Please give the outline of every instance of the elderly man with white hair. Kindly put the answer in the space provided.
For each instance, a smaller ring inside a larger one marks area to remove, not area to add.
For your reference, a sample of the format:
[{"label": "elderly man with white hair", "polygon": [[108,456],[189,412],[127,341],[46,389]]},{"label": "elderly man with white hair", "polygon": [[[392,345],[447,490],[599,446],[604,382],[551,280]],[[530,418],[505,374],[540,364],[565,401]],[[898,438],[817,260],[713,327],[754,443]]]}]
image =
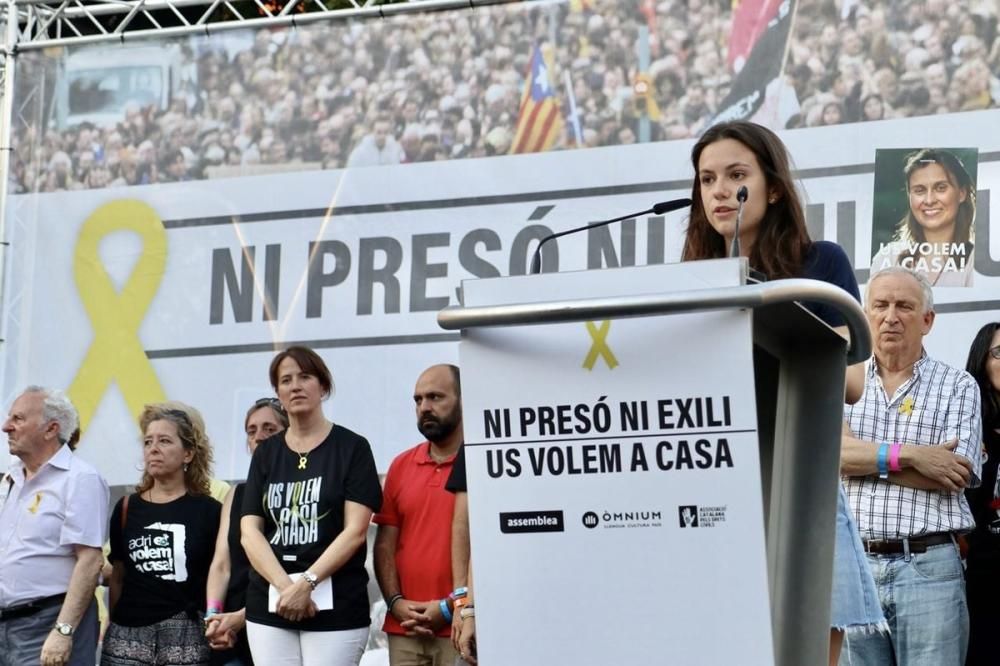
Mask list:
[{"label": "elderly man with white hair", "polygon": [[79,421],[76,409],[62,392],[31,385],[15,400],[3,425],[13,460],[8,472],[0,478],[0,666],[91,664],[95,662],[98,624],[94,592],[103,560],[101,548],[108,529],[109,486],[96,470],[73,453]]},{"label": "elderly man with white hair", "polygon": [[890,632],[854,636],[848,641],[839,663],[856,665],[961,666],[965,661],[969,630],[962,564],[957,538],[974,527],[974,520],[963,490],[979,485],[981,436],[980,395],[976,382],[967,372],[928,357],[921,343],[934,324],[933,292],[925,277],[902,267],[892,267],[873,275],[868,284],[865,303],[875,353],[867,363],[863,396],[856,404],[844,406],[846,423],[842,446],[841,467],[849,502],[857,523]]}]

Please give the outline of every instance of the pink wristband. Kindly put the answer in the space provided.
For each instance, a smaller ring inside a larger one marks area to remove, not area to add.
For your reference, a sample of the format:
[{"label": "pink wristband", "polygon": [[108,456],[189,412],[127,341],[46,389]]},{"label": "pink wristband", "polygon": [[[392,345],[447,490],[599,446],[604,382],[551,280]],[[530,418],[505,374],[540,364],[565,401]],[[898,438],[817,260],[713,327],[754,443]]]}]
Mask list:
[{"label": "pink wristband", "polygon": [[902,470],[900,463],[900,454],[902,445],[898,443],[893,443],[890,448],[889,459],[889,470],[892,472],[901,472]]},{"label": "pink wristband", "polygon": [[223,602],[220,600],[209,599],[206,605],[207,610],[213,610],[220,614],[223,610]]}]

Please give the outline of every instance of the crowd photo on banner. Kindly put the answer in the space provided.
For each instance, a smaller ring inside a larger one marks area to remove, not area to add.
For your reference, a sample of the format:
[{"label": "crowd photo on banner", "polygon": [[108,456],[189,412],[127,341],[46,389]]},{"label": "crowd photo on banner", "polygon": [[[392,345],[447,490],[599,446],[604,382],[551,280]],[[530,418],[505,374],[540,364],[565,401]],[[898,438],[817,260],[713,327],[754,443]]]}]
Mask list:
[{"label": "crowd photo on banner", "polygon": [[[783,63],[785,85],[774,128],[792,129],[996,108],[1000,97],[997,8],[994,2],[895,1],[759,0],[730,4],[706,1],[574,0],[556,6],[556,18],[547,10],[456,12],[391,19],[364,26],[308,25],[295,29],[245,31],[223,38],[169,41],[161,56],[134,70],[95,64],[130,52],[104,46],[82,47],[65,58],[63,88],[23,95],[29,124],[16,137],[13,183],[18,192],[41,192],[173,182],[253,173],[265,168],[328,169],[481,157],[529,151],[530,143],[513,143],[520,129],[523,82],[538,45],[550,65],[543,76],[562,112],[553,120],[549,148],[564,149],[627,145],[639,141],[641,115],[650,118],[649,141],[698,137],[723,108],[756,39],[766,36],[768,21],[784,5],[796,18]],[[19,85],[29,88],[53,81],[60,63],[33,55],[23,59]],[[640,71],[639,31],[648,31],[647,66]],[[635,87],[635,74],[644,73],[648,88]]]},{"label": "crowd photo on banner", "polygon": [[[692,268],[739,254],[755,282],[806,278],[839,289],[865,316],[872,354],[836,375],[844,381],[836,502],[830,492],[832,586],[820,650],[830,666],[987,666],[1000,660],[1000,244],[1000,211],[991,187],[1000,184],[1000,0],[551,0],[159,36],[10,52],[16,63],[5,205],[0,377],[7,448],[0,447],[0,666],[319,666],[503,666],[543,664],[530,640],[491,633],[493,617],[515,624],[547,603],[553,614],[582,612],[546,595],[568,581],[572,565],[544,569],[554,582],[523,609],[490,607],[498,577],[475,534],[527,537],[475,504],[488,468],[477,440],[484,415],[462,409],[488,383],[531,395],[521,371],[477,376],[468,337],[437,326],[439,311],[463,306],[469,280],[525,280],[536,248],[544,278],[584,269],[594,278],[666,264]],[[610,386],[628,371],[618,320],[586,323],[587,378]],[[584,630],[552,654],[598,655],[630,613],[595,600],[575,620]],[[713,664],[708,654],[776,655],[769,632],[747,647],[724,641],[685,652],[665,641],[644,659],[650,664]],[[669,516],[670,539],[706,536],[718,515],[690,501]],[[801,302],[802,314],[852,343],[849,317],[830,301]],[[604,227],[540,245],[553,232],[680,197]],[[648,566],[648,552],[634,562],[609,562],[603,579]],[[693,284],[641,286],[635,295],[704,288]],[[738,373],[698,377],[725,394]],[[588,534],[604,519],[597,509],[572,525]],[[645,594],[674,614],[657,577]],[[523,508],[519,479],[503,504]],[[739,599],[722,596],[702,605],[725,604],[740,614]],[[542,353],[497,344],[498,355]],[[756,542],[730,537],[735,554]],[[742,560],[766,562],[764,547]]]}]

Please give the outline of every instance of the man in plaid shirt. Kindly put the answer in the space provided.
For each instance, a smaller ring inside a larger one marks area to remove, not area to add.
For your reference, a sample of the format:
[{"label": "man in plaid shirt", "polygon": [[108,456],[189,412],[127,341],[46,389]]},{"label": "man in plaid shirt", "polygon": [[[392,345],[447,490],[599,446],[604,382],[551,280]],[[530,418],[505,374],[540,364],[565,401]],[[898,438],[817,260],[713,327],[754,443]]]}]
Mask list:
[{"label": "man in plaid shirt", "polygon": [[866,364],[865,389],[860,402],[846,406],[841,468],[849,498],[890,628],[889,636],[876,633],[849,637],[840,664],[922,666],[962,666],[969,636],[962,563],[955,538],[975,525],[963,491],[979,484],[981,436],[980,397],[976,383],[968,373],[927,357],[921,339],[930,332],[935,318],[932,290],[926,278],[899,266],[878,273],[869,280],[865,306],[874,346],[874,357]]}]

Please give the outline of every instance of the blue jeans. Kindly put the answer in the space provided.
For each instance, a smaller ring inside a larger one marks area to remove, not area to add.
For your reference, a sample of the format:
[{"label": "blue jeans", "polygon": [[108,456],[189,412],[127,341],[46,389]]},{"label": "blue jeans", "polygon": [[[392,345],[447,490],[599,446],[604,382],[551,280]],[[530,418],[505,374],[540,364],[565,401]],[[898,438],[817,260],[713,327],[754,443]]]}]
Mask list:
[{"label": "blue jeans", "polygon": [[905,555],[868,555],[867,559],[877,586],[881,604],[889,625],[890,635],[877,634],[846,635],[839,665],[845,666],[960,666],[964,663],[969,633],[969,618],[966,603],[963,570],[957,547],[953,543],[929,547],[925,553]]}]

